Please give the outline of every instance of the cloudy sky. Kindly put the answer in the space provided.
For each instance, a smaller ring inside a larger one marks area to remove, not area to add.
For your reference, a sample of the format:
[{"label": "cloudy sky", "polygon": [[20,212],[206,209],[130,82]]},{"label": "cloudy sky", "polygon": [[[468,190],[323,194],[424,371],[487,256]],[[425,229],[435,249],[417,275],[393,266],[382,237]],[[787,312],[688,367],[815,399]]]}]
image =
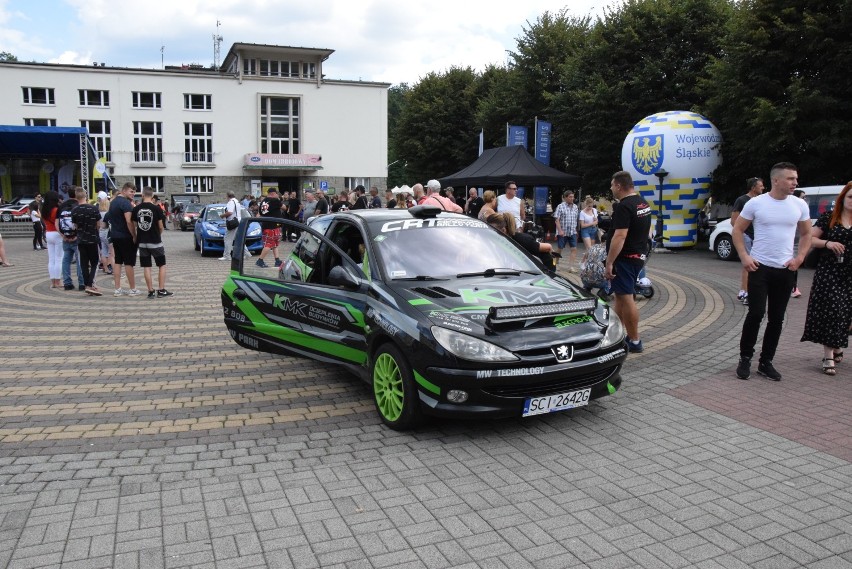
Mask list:
[{"label": "cloudy sky", "polygon": [[86,64],[102,62],[109,66],[151,68],[192,63],[213,64],[213,34],[221,35],[221,58],[233,43],[240,42],[324,48],[336,50],[323,68],[327,78],[360,80],[413,84],[430,71],[440,72],[455,64],[481,70],[489,63],[504,64],[507,50],[514,50],[522,29],[545,11],[556,12],[565,7],[573,16],[599,16],[620,0],[428,0],[155,0],[0,0],[0,50],[12,53],[21,61]]}]

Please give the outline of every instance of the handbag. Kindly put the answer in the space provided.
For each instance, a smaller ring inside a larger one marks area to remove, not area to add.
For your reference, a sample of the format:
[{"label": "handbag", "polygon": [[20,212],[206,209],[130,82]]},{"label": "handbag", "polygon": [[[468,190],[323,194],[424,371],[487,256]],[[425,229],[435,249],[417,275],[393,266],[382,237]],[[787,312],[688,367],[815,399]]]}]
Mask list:
[{"label": "handbag", "polygon": [[235,214],[230,217],[226,220],[226,229],[230,231],[236,229],[239,225],[240,222],[238,218],[238,214],[235,207]]},{"label": "handbag", "polygon": [[808,269],[813,269],[817,268],[820,259],[826,250],[822,249],[818,249],[812,247],[806,256],[801,266]]}]

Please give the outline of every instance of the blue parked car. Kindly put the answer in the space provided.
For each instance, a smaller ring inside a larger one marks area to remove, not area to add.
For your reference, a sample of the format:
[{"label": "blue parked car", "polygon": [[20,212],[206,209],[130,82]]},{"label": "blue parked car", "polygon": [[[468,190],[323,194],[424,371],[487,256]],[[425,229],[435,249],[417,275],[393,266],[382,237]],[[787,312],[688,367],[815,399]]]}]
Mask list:
[{"label": "blue parked car", "polygon": [[[225,220],[219,216],[224,212],[226,204],[212,204],[204,207],[200,213],[194,227],[194,242],[196,251],[200,251],[202,256],[210,254],[222,255],[224,251],[224,237],[226,233]],[[262,232],[259,222],[251,221],[247,230],[245,244],[249,251],[253,253],[259,253],[262,249]],[[244,219],[252,217],[248,210],[241,208],[241,218]]]}]

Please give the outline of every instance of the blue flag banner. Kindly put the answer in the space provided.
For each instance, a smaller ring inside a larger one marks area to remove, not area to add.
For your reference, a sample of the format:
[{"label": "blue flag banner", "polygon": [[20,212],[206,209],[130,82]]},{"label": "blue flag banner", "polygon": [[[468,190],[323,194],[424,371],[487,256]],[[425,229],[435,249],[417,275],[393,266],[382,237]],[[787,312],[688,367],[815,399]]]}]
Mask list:
[{"label": "blue flag banner", "polygon": [[528,127],[507,125],[507,146],[511,146],[520,145],[527,149],[528,143]]},{"label": "blue flag banner", "polygon": [[549,166],[550,164],[551,131],[552,125],[550,122],[542,121],[536,121],[535,158],[540,162]]},{"label": "blue flag banner", "polygon": [[535,215],[543,215],[547,213],[548,193],[548,188],[539,186],[534,188],[534,193]]}]

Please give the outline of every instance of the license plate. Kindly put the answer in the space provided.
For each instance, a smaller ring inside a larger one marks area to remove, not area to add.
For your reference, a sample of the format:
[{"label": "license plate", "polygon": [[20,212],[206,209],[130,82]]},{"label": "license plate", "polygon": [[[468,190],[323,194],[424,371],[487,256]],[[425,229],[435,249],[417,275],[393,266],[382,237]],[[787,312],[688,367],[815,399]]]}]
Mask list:
[{"label": "license plate", "polygon": [[587,405],[590,397],[591,388],[587,388],[582,390],[553,395],[527,399],[523,411],[523,417],[566,410]]}]

